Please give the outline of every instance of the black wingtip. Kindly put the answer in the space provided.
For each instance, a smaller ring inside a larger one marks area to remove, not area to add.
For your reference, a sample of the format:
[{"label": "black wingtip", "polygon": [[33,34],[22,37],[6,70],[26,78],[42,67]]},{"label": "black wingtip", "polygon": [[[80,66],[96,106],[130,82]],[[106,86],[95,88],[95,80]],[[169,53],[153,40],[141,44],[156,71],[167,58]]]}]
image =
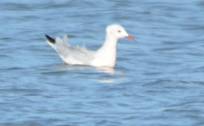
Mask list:
[{"label": "black wingtip", "polygon": [[56,40],[55,42],[55,39],[46,34],[45,35],[45,36],[50,43],[55,44]]}]

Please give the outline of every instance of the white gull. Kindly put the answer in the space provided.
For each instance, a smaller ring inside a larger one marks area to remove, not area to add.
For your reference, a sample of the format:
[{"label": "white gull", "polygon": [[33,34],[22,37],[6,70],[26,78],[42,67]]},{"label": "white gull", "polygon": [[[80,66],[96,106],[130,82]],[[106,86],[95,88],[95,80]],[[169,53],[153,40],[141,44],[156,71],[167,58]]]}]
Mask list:
[{"label": "white gull", "polygon": [[77,65],[85,65],[97,67],[108,67],[112,68],[115,67],[116,63],[117,51],[117,44],[118,40],[124,38],[128,38],[129,40],[133,40],[134,38],[133,36],[128,34],[126,30],[120,25],[116,24],[112,24],[112,25],[107,26],[106,31],[106,36],[104,44],[97,50],[95,51],[84,49],[86,48],[74,47],[72,46],[67,43],[68,39],[67,37],[62,38],[64,39],[57,37],[58,38],[53,38],[47,35],[45,35],[47,39],[48,44],[55,49],[55,50],[61,58],[66,64]]}]

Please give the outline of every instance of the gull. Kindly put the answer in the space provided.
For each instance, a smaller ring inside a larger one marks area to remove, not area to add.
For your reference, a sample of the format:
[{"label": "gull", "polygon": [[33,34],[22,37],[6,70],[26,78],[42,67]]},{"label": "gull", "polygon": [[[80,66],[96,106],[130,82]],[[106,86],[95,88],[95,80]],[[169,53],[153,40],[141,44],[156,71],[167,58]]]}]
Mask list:
[{"label": "gull", "polygon": [[128,34],[124,27],[118,24],[113,24],[106,27],[106,35],[105,40],[103,44],[99,49],[95,51],[93,50],[89,50],[85,48],[80,47],[76,47],[72,46],[68,43],[67,44],[68,39],[66,35],[64,38],[57,37],[55,38],[48,35],[45,35],[46,38],[49,45],[57,52],[60,57],[64,62],[64,63],[72,65],[84,65],[98,67],[103,67],[114,68],[116,64],[117,58],[117,44],[120,39],[126,38],[129,40],[134,40],[134,38],[132,35]]}]

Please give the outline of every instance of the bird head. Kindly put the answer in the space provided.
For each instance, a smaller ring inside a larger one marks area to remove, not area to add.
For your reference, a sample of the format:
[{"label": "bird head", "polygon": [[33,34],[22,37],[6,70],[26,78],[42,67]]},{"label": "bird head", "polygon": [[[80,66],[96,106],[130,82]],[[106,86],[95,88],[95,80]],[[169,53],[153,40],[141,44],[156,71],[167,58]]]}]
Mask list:
[{"label": "bird head", "polygon": [[113,25],[109,25],[106,29],[107,34],[112,37],[116,37],[114,38],[119,39],[127,38],[129,40],[134,40],[134,37],[132,35],[128,34],[128,33],[125,29],[125,28],[120,25],[116,24],[111,24]]}]

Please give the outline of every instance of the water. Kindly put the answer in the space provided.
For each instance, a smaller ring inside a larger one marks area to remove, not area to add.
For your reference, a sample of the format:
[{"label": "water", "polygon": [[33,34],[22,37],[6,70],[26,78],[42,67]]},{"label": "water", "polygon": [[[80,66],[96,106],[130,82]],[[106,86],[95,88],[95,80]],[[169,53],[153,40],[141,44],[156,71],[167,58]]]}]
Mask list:
[{"label": "water", "polygon": [[[118,0],[112,1],[106,0],[100,1],[88,0],[84,1],[74,0],[43,0],[39,1],[23,0],[19,1],[15,0],[1,0],[0,3],[0,107],[0,125],[5,126],[120,126],[204,126],[204,76],[204,14],[204,1],[202,0],[134,0]],[[64,65],[54,51],[45,43],[44,33],[55,36],[67,34],[70,35],[70,43],[74,45],[86,45],[87,48],[96,49],[102,44],[104,37],[104,30],[107,25],[115,22],[123,24],[130,33],[135,35],[137,39],[134,43],[123,40],[119,43],[118,48],[119,49],[117,67],[110,73],[89,67]]]}]

